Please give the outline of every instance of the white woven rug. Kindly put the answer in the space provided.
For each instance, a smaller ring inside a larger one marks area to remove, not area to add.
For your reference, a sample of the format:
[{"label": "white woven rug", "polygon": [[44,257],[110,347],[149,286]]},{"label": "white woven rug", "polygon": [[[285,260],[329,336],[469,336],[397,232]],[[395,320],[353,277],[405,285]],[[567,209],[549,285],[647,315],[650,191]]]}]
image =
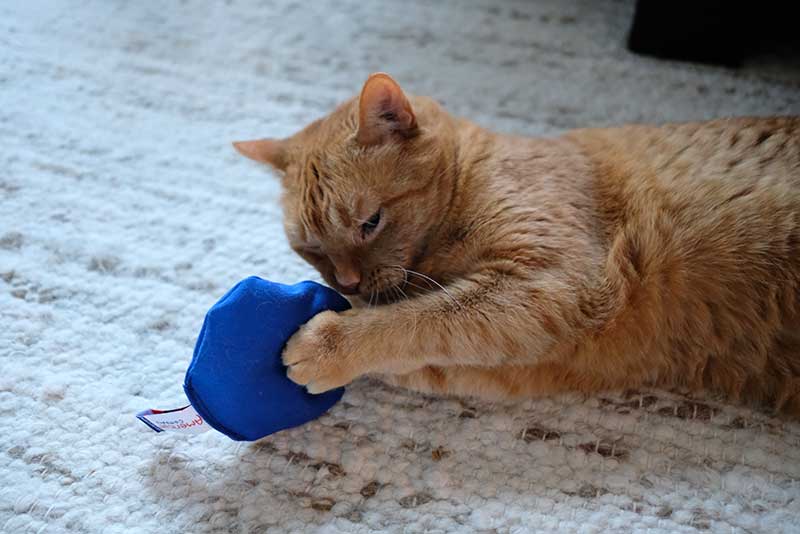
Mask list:
[{"label": "white woven rug", "polygon": [[800,532],[800,428],[745,410],[648,392],[547,400],[507,406],[424,398],[365,380],[351,386],[340,404],[320,420],[253,445],[235,443],[214,432],[192,438],[152,433],[132,416],[138,409],[180,406],[181,383],[205,310],[232,284],[251,273],[287,283],[314,276],[288,248],[281,229],[275,180],[233,153],[229,140],[290,133],[353,93],[371,70],[389,70],[411,91],[438,96],[451,110],[502,130],[548,135],[572,127],[642,121],[697,119],[724,115],[800,112],[798,66],[752,65],[741,72],[631,57],[622,46],[632,10],[631,2],[496,2],[284,1],[236,2],[10,1],[0,3],[0,530],[4,532],[180,533],[185,532]]}]

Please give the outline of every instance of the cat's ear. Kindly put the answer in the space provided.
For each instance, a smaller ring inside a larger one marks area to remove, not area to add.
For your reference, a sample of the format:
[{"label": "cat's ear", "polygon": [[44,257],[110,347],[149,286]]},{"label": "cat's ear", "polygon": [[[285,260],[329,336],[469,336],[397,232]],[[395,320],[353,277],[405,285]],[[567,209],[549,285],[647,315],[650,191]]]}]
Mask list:
[{"label": "cat's ear", "polygon": [[272,139],[260,139],[256,140],[235,142],[232,144],[239,153],[248,158],[258,162],[268,164],[279,170],[284,171],[288,165],[286,143],[284,140]]},{"label": "cat's ear", "polygon": [[417,122],[412,108],[407,98],[395,80],[385,73],[375,73],[368,78],[363,87],[359,99],[359,121],[356,139],[361,145],[375,145],[383,142],[393,135],[399,135],[407,138],[413,136],[417,130]]}]

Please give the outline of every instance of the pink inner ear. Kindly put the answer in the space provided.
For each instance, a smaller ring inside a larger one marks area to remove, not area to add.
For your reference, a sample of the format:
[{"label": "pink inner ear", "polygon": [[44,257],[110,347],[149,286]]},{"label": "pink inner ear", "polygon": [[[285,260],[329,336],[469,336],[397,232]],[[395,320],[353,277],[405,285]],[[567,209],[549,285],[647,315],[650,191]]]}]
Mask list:
[{"label": "pink inner ear", "polygon": [[407,129],[414,126],[415,118],[408,102],[403,94],[388,93],[384,99],[380,104],[379,111],[379,117],[388,122],[396,123],[396,129]]},{"label": "pink inner ear", "polygon": [[360,143],[368,145],[380,143],[390,134],[394,132],[406,133],[416,128],[416,120],[411,105],[400,87],[391,77],[382,73],[376,73],[369,77],[362,90],[359,101],[359,129],[357,138]]}]

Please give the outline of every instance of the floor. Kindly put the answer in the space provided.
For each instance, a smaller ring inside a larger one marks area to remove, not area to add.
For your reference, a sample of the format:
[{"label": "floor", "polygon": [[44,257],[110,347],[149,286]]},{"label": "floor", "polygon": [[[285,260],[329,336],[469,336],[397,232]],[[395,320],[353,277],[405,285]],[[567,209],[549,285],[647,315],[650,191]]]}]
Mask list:
[{"label": "floor", "polygon": [[796,532],[800,521],[800,427],[744,409],[657,392],[629,392],[583,399],[569,396],[507,406],[418,396],[363,379],[351,385],[340,403],[319,420],[253,444],[234,443],[216,431],[197,436],[155,434],[133,417],[141,409],[179,407],[184,401],[181,384],[205,311],[235,282],[251,274],[287,283],[316,276],[289,249],[281,230],[277,180],[233,152],[230,140],[287,135],[356,92],[370,71],[389,71],[411,92],[438,97],[451,111],[501,131],[550,136],[574,127],[699,119],[731,115],[800,113],[800,64],[791,58],[754,58],[740,71],[631,56],[624,48],[632,1],[324,1],[129,2],[114,0],[20,2],[0,3],[0,427],[0,531],[137,533],[226,532]]}]

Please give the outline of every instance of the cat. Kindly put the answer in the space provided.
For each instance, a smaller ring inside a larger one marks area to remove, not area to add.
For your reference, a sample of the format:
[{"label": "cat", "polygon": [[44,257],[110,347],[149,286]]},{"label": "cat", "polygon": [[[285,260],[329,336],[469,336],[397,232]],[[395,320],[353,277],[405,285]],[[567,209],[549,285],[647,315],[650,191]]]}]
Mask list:
[{"label": "cat", "polygon": [[497,134],[449,114],[431,98],[406,95],[392,77],[380,72],[369,76],[360,94],[289,138],[235,142],[239,153],[273,167],[281,177],[285,232],[292,249],[319,271],[326,282],[361,305],[343,313],[321,312],[291,338],[282,354],[289,378],[315,394],[344,385],[364,374],[375,375],[395,385],[429,393],[502,399],[645,387],[702,390],[794,416],[800,415],[800,117],[740,118],[658,126],[635,125],[571,131],[557,138],[528,138]]}]

